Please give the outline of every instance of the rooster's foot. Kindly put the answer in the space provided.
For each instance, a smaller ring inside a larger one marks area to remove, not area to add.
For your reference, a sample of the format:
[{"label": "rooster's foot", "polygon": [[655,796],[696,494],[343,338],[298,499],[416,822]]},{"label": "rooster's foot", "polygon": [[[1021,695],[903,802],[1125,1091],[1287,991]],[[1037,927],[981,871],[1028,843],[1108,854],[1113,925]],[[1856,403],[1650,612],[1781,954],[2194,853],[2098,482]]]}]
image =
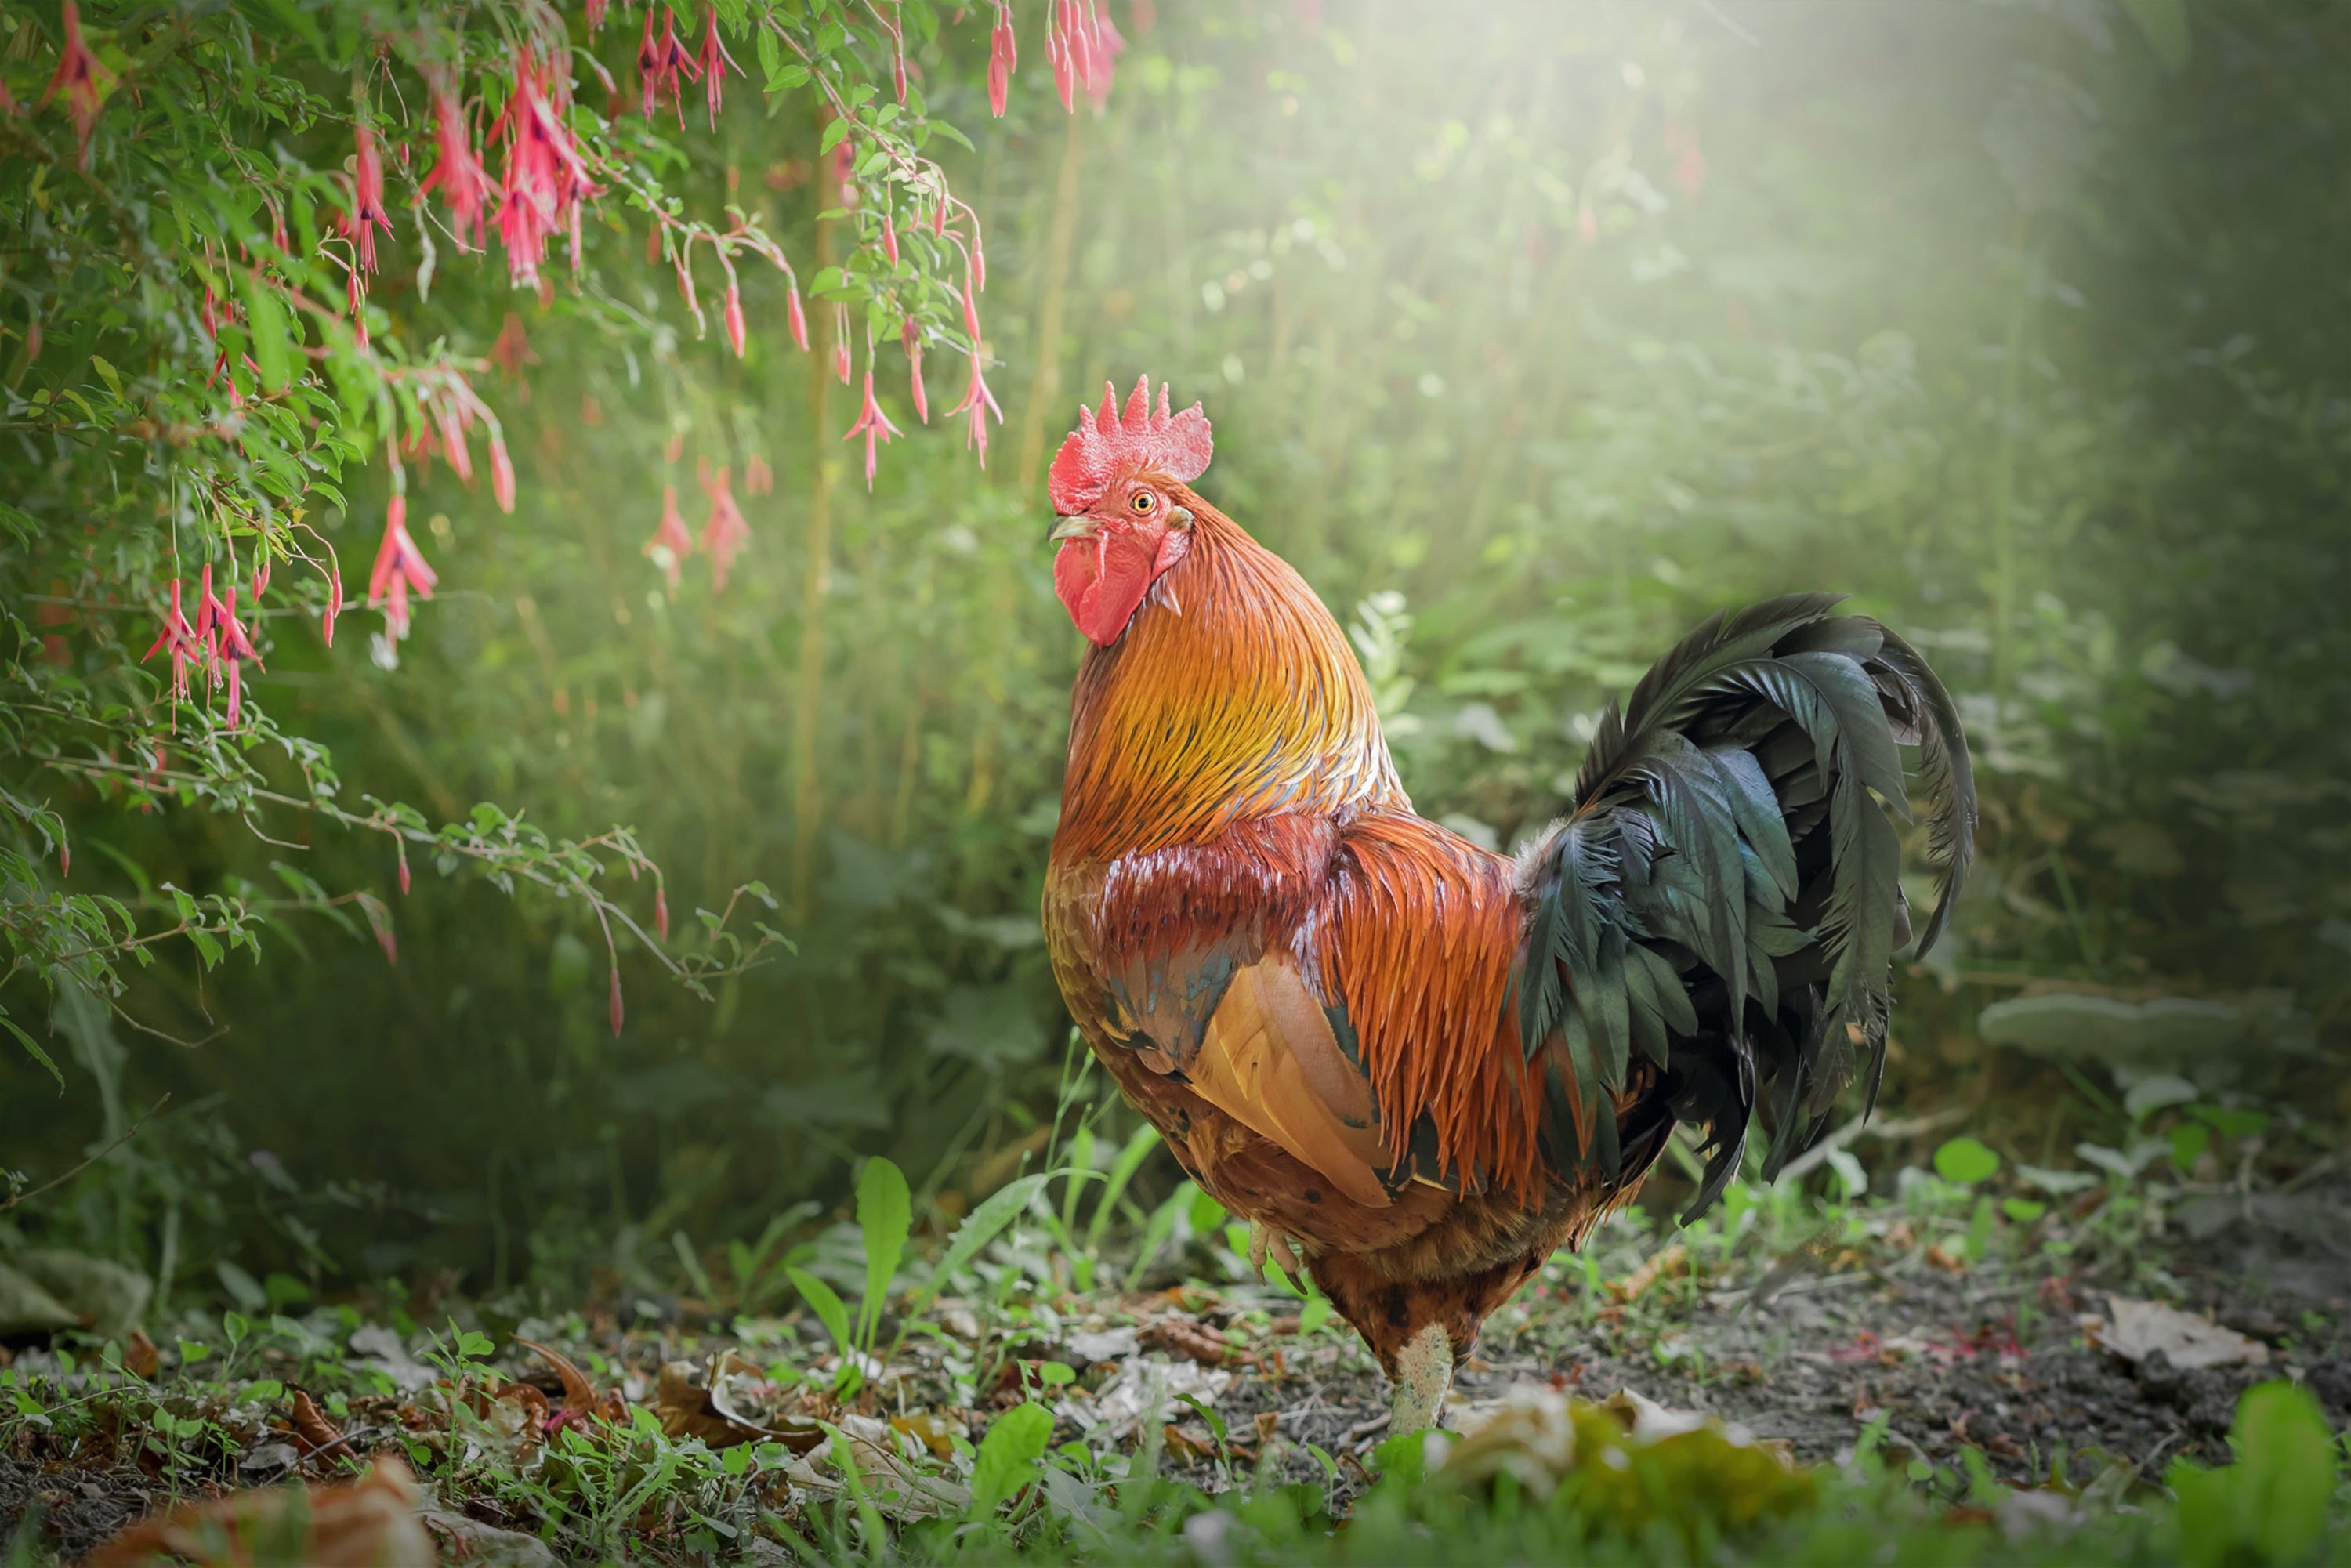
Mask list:
[{"label": "rooster's foot", "polygon": [[1295,1240],[1260,1221],[1251,1221],[1249,1260],[1253,1272],[1260,1283],[1265,1282],[1265,1267],[1269,1255],[1294,1286],[1305,1272]]},{"label": "rooster's foot", "polygon": [[1442,1323],[1425,1323],[1398,1352],[1388,1431],[1392,1437],[1436,1427],[1456,1370],[1451,1341]]}]

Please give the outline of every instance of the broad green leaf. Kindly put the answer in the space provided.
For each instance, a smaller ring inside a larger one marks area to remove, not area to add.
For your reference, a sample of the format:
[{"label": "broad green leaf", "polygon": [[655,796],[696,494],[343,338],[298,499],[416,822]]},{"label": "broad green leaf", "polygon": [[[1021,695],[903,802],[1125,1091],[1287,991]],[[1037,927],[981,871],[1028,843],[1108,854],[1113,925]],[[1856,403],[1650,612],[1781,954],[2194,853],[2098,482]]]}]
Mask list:
[{"label": "broad green leaf", "polygon": [[1960,1136],[1947,1141],[1936,1150],[1933,1160],[1937,1174],[1946,1181],[1959,1186],[1971,1186],[1990,1178],[2000,1169],[2001,1159],[1998,1154],[1973,1137]]},{"label": "broad green leaf", "polygon": [[1055,1420],[1051,1411],[1032,1401],[1007,1413],[989,1428],[978,1448],[970,1485],[973,1513],[985,1516],[1029,1480],[1051,1435]]},{"label": "broad green leaf", "polygon": [[259,371],[263,388],[273,392],[284,390],[290,381],[290,329],[283,306],[275,290],[260,279],[257,269],[239,274],[240,287],[247,306],[247,323],[256,363]]}]

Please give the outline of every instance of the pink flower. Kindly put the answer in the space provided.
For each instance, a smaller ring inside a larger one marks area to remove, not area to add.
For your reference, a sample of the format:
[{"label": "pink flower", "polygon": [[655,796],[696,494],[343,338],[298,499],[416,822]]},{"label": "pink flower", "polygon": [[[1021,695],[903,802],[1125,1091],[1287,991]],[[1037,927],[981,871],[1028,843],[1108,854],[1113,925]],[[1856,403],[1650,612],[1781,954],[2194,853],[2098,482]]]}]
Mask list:
[{"label": "pink flower", "polygon": [[601,28],[608,7],[609,0],[585,0],[585,17],[591,37]]},{"label": "pink flower", "polygon": [[884,252],[893,267],[898,267],[900,260],[900,251],[897,235],[892,215],[884,211],[883,225],[883,241]]},{"label": "pink flower", "polygon": [[78,167],[88,168],[90,136],[107,88],[115,80],[114,73],[99,61],[82,40],[76,0],[65,0],[62,16],[64,36],[58,65],[37,107],[44,110],[62,90],[75,124],[78,148]]},{"label": "pink flower", "polygon": [[241,720],[241,665],[248,658],[260,664],[258,653],[235,612],[238,589],[232,583],[219,607],[214,629],[219,656],[225,664],[228,696],[225,724],[231,731],[239,727]]},{"label": "pink flower", "polygon": [[795,283],[789,287],[788,309],[789,329],[796,346],[805,352],[810,347],[807,323],[801,298]]},{"label": "pink flower", "polygon": [[865,440],[865,476],[870,492],[877,471],[877,443],[893,440],[902,434],[887,418],[878,402],[873,387],[870,347],[863,385],[863,407],[859,418],[843,437],[844,441],[853,439],[862,434]]},{"label": "pink flower", "polygon": [[977,346],[976,343],[970,360],[970,378],[964,399],[948,412],[950,416],[968,415],[967,450],[977,448],[983,470],[986,464],[988,437],[986,416],[993,412],[999,425],[1003,423],[1002,413],[985,382]]},{"label": "pink flower", "polygon": [[172,691],[174,701],[189,700],[190,691],[188,667],[191,661],[204,659],[206,652],[196,632],[182,613],[182,583],[175,578],[171,584],[171,607],[163,619],[162,632],[142,660],[142,664],[168,647],[171,653]]},{"label": "pink flower", "polygon": [[652,9],[649,3],[644,31],[638,54],[643,110],[650,121],[659,99],[665,93],[673,102],[679,128],[683,129],[682,78],[688,80],[701,80],[703,70],[676,37],[674,11],[664,5],[663,35],[657,43],[653,37]]},{"label": "pink flower", "polygon": [[727,68],[731,68],[738,74],[746,74],[726,51],[719,35],[716,11],[714,6],[707,13],[705,34],[696,58],[704,82],[711,126],[715,129],[716,117],[722,108],[723,85]]},{"label": "pink flower", "polygon": [[[521,379],[524,365],[539,363],[539,358],[530,346],[518,314],[511,310],[507,313],[499,334],[490,350],[490,357],[509,379]],[[528,397],[528,382],[523,382],[525,401]]]},{"label": "pink flower", "polygon": [[1008,0],[997,0],[997,19],[991,33],[991,51],[987,74],[987,93],[993,115],[1000,120],[1006,112],[1010,78],[1017,66],[1017,43]]},{"label": "pink flower", "polygon": [[851,383],[852,365],[852,352],[849,342],[849,319],[845,305],[837,303],[835,308],[834,336],[836,373],[843,385]]},{"label": "pink flower", "polygon": [[380,151],[370,127],[363,121],[356,127],[357,154],[350,210],[343,224],[345,235],[356,241],[360,269],[371,273],[377,270],[374,228],[381,227],[387,237],[392,231],[384,202],[383,173]]},{"label": "pink flower", "polygon": [[755,497],[767,495],[772,491],[774,484],[772,471],[765,458],[755,454],[746,461],[745,490],[747,495]]},{"label": "pink flower", "polygon": [[666,942],[669,933],[669,918],[664,888],[657,884],[654,904],[654,921],[658,938]]},{"label": "pink flower", "polygon": [[335,620],[343,609],[343,591],[339,565],[330,566],[329,598],[322,615],[322,633],[325,645],[331,648]]},{"label": "pink flower", "polygon": [[455,92],[447,83],[435,82],[432,91],[439,159],[420,187],[424,193],[439,190],[449,208],[460,248],[465,247],[465,229],[473,229],[473,248],[482,247],[486,210],[497,195],[497,185],[489,177],[473,148],[469,128]]},{"label": "pink flower", "polygon": [[395,494],[388,503],[386,526],[371,576],[369,609],[389,602],[385,623],[392,642],[405,638],[410,623],[408,595],[412,589],[419,598],[429,600],[438,579],[423,557],[404,526],[405,495]]},{"label": "pink flower", "polygon": [[746,352],[747,331],[738,282],[729,276],[723,312],[723,320],[726,335],[733,350],[739,360]]},{"label": "pink flower", "polygon": [[647,540],[643,551],[664,570],[670,591],[674,594],[678,587],[684,558],[694,549],[694,542],[684,525],[678,505],[676,486],[664,486],[664,511],[655,533]]},{"label": "pink flower", "polygon": [[573,262],[577,267],[579,203],[598,193],[561,110],[549,97],[550,85],[560,91],[563,83],[527,50],[517,54],[514,93],[490,133],[490,140],[506,141],[506,160],[498,227],[508,255],[510,279],[517,287],[540,287],[538,267],[550,236],[569,230],[573,242]]},{"label": "pink flower", "polygon": [[731,493],[729,467],[718,466],[714,479],[708,460],[705,457],[700,467],[700,483],[712,506],[699,541],[699,548],[713,559],[713,592],[723,592],[735,559],[751,533]]}]

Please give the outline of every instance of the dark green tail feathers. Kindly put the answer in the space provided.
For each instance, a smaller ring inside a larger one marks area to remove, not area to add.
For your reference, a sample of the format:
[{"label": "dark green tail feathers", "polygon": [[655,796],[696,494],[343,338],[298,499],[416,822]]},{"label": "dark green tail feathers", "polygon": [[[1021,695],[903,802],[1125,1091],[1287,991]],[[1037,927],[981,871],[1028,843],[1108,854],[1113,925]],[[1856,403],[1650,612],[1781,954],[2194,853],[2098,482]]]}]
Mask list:
[{"label": "dark green tail feathers", "polygon": [[[1923,804],[1926,852],[1938,867],[1935,908],[1917,935],[1916,956],[1942,933],[1972,852],[1976,804],[1969,756],[1954,704],[1922,658],[1896,634],[1868,617],[1833,614],[1840,596],[1802,593],[1712,618],[1647,672],[1621,714],[1612,704],[1578,777],[1571,811],[1520,857],[1520,887],[1530,913],[1516,1005],[1530,1061],[1543,1065],[1546,1142],[1562,1166],[1595,1161],[1612,1180],[1625,1177],[1614,1116],[1592,1113],[1637,1073],[1674,1118],[1705,1129],[1706,1176],[1685,1224],[1708,1208],[1738,1167],[1758,1104],[1770,1136],[1767,1178],[1823,1128],[1838,1095],[1865,1071],[1872,1107],[1884,1063],[1891,960],[1913,932],[1899,879],[1902,841],[1893,819],[1913,822],[1913,795]],[[1906,776],[1898,747],[1917,747],[1917,772]],[[1664,1140],[1646,1137],[1643,1151],[1652,1159]]]}]

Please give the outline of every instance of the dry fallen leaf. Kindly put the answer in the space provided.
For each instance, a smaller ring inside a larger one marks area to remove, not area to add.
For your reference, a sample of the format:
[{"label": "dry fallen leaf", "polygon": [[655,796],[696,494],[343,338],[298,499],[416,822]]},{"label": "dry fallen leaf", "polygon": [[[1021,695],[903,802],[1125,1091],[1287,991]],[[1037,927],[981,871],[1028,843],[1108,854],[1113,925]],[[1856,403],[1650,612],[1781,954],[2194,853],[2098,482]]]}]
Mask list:
[{"label": "dry fallen leaf", "polygon": [[1925,1249],[1924,1260],[1928,1265],[1955,1274],[1967,1272],[1970,1265],[1965,1259],[1948,1250],[1940,1243],[1933,1243]]},{"label": "dry fallen leaf", "polygon": [[2174,1366],[2181,1370],[2234,1364],[2266,1365],[2271,1353],[2262,1343],[2189,1313],[2162,1304],[2108,1294],[2109,1316],[2085,1314],[2077,1321],[2093,1343],[2135,1364],[2160,1350]]},{"label": "dry fallen leaf", "polygon": [[212,1568],[251,1568],[260,1562],[298,1562],[314,1568],[430,1568],[438,1561],[434,1544],[418,1516],[422,1495],[407,1467],[396,1458],[381,1458],[356,1485],[313,1486],[304,1495],[307,1515],[289,1509],[293,1488],[235,1491],[215,1500],[186,1504],[129,1526],[90,1559],[93,1568],[124,1568],[169,1561]]},{"label": "dry fallen leaf", "polygon": [[303,1459],[350,1454],[350,1449],[341,1432],[327,1420],[306,1392],[297,1390],[292,1398],[291,1423],[298,1443],[298,1451]]},{"label": "dry fallen leaf", "polygon": [[580,1425],[592,1418],[624,1426],[628,1420],[627,1404],[617,1390],[599,1396],[589,1380],[571,1361],[556,1351],[532,1342],[517,1338],[514,1343],[542,1356],[555,1372],[563,1390],[563,1406],[545,1423],[549,1432],[564,1425]]},{"label": "dry fallen leaf", "polygon": [[124,1363],[130,1369],[142,1378],[153,1379],[159,1367],[159,1349],[143,1329],[133,1329],[124,1347]]},{"label": "dry fallen leaf", "polygon": [[1142,1342],[1210,1367],[1226,1367],[1262,1364],[1256,1355],[1234,1346],[1196,1322],[1180,1318],[1170,1318],[1149,1327],[1139,1335]]}]

